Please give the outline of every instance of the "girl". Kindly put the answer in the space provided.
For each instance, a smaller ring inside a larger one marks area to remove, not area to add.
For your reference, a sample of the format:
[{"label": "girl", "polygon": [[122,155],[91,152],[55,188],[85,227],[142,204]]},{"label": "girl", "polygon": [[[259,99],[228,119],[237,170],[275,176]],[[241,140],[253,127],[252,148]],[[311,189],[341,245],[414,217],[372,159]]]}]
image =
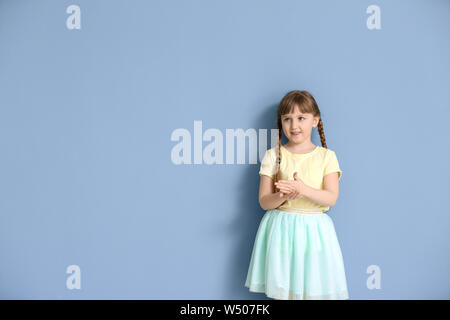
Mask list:
[{"label": "girl", "polygon": [[[309,299],[348,299],[348,293],[343,258],[332,219],[326,212],[335,204],[338,197],[339,183],[342,174],[335,152],[327,148],[319,108],[310,92],[294,90],[285,95],[279,105],[277,119],[279,134],[277,146],[266,151],[261,163],[260,173],[259,204],[266,212],[261,221],[256,235],[245,285],[250,291],[265,293],[269,298],[294,300]],[[312,128],[318,127],[322,147],[313,145],[310,138]],[[282,130],[289,141],[281,147]]]}]

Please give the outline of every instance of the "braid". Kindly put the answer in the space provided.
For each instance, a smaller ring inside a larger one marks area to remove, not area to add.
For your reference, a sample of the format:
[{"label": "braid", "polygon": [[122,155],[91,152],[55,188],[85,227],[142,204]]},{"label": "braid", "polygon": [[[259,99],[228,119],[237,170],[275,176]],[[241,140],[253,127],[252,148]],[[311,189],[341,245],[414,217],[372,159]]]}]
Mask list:
[{"label": "braid", "polygon": [[320,136],[322,147],[327,148],[326,142],[325,140],[325,136],[324,132],[322,119],[320,117],[318,125],[318,132]]},{"label": "braid", "polygon": [[[277,148],[276,166],[277,170],[275,182],[278,182],[280,179],[280,173],[281,155],[281,145],[282,131],[282,127],[281,129],[279,124],[278,127],[278,135]],[[274,184],[274,190],[276,193],[276,189]]]}]

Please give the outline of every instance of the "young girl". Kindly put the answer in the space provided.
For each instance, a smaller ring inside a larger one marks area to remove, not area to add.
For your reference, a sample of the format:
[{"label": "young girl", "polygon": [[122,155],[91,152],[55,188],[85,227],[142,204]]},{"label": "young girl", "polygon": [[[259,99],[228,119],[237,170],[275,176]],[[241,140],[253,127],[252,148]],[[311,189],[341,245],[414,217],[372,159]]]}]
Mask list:
[{"label": "young girl", "polygon": [[[319,108],[314,98],[309,92],[296,90],[288,93],[280,102],[277,119],[279,134],[277,146],[266,151],[261,163],[260,173],[259,203],[266,212],[262,218],[256,236],[245,285],[250,291],[265,293],[269,298],[294,300],[309,299],[349,299],[342,254],[332,219],[326,212],[335,204],[338,197],[339,183],[342,174],[335,152],[327,148]],[[322,147],[311,144],[311,130],[318,126]],[[281,146],[282,130],[290,142]]]}]

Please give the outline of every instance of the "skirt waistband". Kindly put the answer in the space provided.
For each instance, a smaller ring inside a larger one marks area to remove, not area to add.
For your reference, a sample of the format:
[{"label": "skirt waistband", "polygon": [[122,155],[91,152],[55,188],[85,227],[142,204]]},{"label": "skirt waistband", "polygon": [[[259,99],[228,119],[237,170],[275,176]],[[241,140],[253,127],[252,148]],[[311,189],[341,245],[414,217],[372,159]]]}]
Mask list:
[{"label": "skirt waistband", "polygon": [[279,207],[274,210],[276,210],[290,212],[294,213],[311,214],[320,214],[324,213],[324,211],[315,209],[307,209],[288,207]]}]

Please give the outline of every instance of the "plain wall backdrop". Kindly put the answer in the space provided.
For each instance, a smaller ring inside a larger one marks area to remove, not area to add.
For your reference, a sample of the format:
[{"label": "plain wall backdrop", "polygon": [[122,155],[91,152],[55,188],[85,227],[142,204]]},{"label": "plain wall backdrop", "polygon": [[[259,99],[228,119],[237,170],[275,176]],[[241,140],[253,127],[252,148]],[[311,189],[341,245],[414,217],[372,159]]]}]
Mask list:
[{"label": "plain wall backdrop", "polygon": [[[227,129],[273,130],[279,101],[289,90],[308,90],[314,95],[321,110],[327,146],[336,152],[343,173],[338,203],[328,212],[334,223],[343,254],[350,299],[450,299],[450,211],[448,207],[450,150],[448,137],[450,66],[450,1],[359,1],[240,0],[64,1],[1,1],[0,11],[0,299],[267,299],[264,294],[250,293],[244,285],[257,228],[264,213],[258,203],[260,160],[219,164],[175,164],[171,152],[178,143],[170,138],[175,130],[185,128],[192,136],[192,162],[194,155],[194,121],[201,121],[203,130],[216,129],[223,134],[223,159]],[[81,289],[69,289],[67,267],[77,265],[81,273]],[[73,4],[80,8],[81,29],[68,29],[71,14],[65,11]],[[381,29],[371,29],[366,25],[372,14],[365,10],[373,4],[379,7]],[[370,266],[378,266],[381,273],[380,289],[369,289]],[[319,134],[314,129],[311,142],[320,146]],[[202,149],[210,143],[204,139]]]}]

